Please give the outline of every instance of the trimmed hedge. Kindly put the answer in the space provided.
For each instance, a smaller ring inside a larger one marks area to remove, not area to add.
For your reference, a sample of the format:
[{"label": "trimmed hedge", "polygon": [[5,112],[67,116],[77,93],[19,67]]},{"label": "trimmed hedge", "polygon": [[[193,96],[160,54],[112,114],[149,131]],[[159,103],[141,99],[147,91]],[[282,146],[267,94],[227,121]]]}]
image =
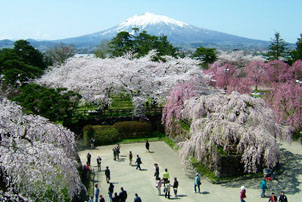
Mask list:
[{"label": "trimmed hedge", "polygon": [[152,126],[150,122],[144,121],[125,121],[121,122],[118,122],[113,125],[113,127],[117,129],[122,139],[136,138],[143,137],[147,137],[151,135],[152,131]]},{"label": "trimmed hedge", "polygon": [[96,125],[94,126],[88,125],[83,128],[84,138],[84,142],[88,145],[91,138],[92,137],[94,137],[95,141],[95,145],[103,145],[115,143],[119,140],[119,133],[117,129],[116,130],[113,126],[107,125]]}]

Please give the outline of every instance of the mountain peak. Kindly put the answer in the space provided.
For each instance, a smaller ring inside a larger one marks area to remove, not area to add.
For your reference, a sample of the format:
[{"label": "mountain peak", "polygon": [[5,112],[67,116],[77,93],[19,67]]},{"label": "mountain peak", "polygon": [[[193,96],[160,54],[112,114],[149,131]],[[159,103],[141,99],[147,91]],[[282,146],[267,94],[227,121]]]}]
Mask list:
[{"label": "mountain peak", "polygon": [[125,21],[120,24],[119,26],[120,28],[129,27],[140,27],[145,28],[146,26],[151,24],[152,25],[163,23],[167,25],[171,25],[171,24],[182,27],[187,26],[189,25],[185,23],[168,17],[166,16],[158,15],[148,12],[144,13],[146,14],[140,15],[136,15],[129,18]]}]

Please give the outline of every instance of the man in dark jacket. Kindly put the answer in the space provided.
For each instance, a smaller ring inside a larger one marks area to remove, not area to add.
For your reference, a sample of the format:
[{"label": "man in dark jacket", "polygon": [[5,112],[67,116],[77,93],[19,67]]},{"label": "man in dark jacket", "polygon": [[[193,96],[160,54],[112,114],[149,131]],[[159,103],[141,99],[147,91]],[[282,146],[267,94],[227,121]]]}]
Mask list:
[{"label": "man in dark jacket", "polygon": [[288,202],[286,195],[285,196],[284,191],[282,191],[280,197],[279,198],[279,202]]},{"label": "man in dark jacket", "polygon": [[135,195],[134,202],[142,202],[141,198],[139,197],[137,193],[135,193]]},{"label": "man in dark jacket", "polygon": [[110,171],[108,166],[106,166],[105,173],[107,183],[109,183],[110,179]]},{"label": "man in dark jacket", "polygon": [[139,155],[137,155],[136,164],[136,169],[142,170],[141,169],[140,164],[142,164],[141,157],[140,159]]},{"label": "man in dark jacket", "polygon": [[121,188],[121,192],[119,193],[119,197],[121,202],[125,202],[127,198],[127,193],[123,188],[122,186]]}]

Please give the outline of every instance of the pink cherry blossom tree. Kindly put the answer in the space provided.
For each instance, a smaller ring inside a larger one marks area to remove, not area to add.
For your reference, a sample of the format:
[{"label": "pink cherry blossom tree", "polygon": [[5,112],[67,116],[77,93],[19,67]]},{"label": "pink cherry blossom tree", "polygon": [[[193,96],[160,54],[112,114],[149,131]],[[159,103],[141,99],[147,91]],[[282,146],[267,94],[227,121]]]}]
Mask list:
[{"label": "pink cherry blossom tree", "polygon": [[292,77],[290,71],[289,72],[290,67],[289,65],[282,61],[278,60],[274,60],[269,62],[268,61],[266,68],[266,76],[267,84],[270,85],[274,83],[287,82],[287,81],[292,79]]},{"label": "pink cherry blossom tree", "polygon": [[276,118],[279,122],[288,124],[293,126],[297,128],[301,127],[302,117],[302,84],[296,83],[297,82],[293,80],[288,82],[279,84],[274,84],[272,88],[272,92],[270,97],[267,100],[270,105],[274,109]]},{"label": "pink cherry blossom tree", "polygon": [[255,60],[248,64],[244,69],[246,76],[249,81],[251,85],[255,86],[255,90],[257,90],[258,86],[258,85],[263,84],[266,78],[265,75],[265,70],[269,67],[267,67],[268,65],[262,61],[257,61]]}]

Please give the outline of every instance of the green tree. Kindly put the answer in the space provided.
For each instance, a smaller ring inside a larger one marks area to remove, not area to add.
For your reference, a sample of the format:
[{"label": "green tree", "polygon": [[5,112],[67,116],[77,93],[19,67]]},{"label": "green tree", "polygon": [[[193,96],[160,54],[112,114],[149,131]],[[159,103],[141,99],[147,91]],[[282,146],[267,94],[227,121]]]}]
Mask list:
[{"label": "green tree", "polygon": [[47,50],[46,55],[51,61],[51,63],[60,64],[64,63],[67,59],[75,55],[76,50],[73,45],[67,45],[63,43],[60,43],[54,46],[54,47]]},{"label": "green tree", "polygon": [[298,38],[296,44],[296,48],[290,52],[291,57],[292,59],[292,63],[296,61],[297,60],[302,59],[302,34],[300,34],[300,38]]},{"label": "green tree", "polygon": [[110,41],[109,45],[111,49],[111,51],[110,51],[112,56],[115,57],[123,56],[126,53],[132,50],[133,50],[133,36],[129,33],[125,31],[121,31],[123,32],[119,32],[116,37],[115,37]]},{"label": "green tree", "polygon": [[214,63],[217,59],[216,49],[214,48],[210,48],[200,47],[196,49],[192,56],[192,57],[197,59],[201,61],[202,63],[201,65],[205,68],[207,69],[208,68],[208,64],[210,64]]},{"label": "green tree", "polygon": [[26,64],[38,67],[42,69],[46,69],[47,65],[44,62],[42,53],[36,49],[32,46],[31,46],[29,42],[25,40],[19,40],[15,42],[14,45],[13,51],[16,53],[17,59],[25,63]]},{"label": "green tree", "polygon": [[108,54],[109,56],[111,50],[110,49],[109,45],[109,41],[104,40],[104,41],[101,42],[99,47],[96,49],[95,53],[94,53],[96,57],[100,58],[104,58],[108,57]]},{"label": "green tree", "polygon": [[161,35],[163,36],[160,36],[158,40],[155,44],[155,48],[157,51],[159,56],[169,55],[175,57],[178,55],[177,50],[178,49],[174,47],[168,40],[167,36]]},{"label": "green tree", "polygon": [[46,65],[43,60],[43,55],[26,41],[22,40],[18,40],[20,41],[16,41],[13,49],[4,49],[0,50],[0,76],[2,88],[6,89],[9,85],[14,88],[19,86],[31,79],[37,78],[42,75],[46,67]]},{"label": "green tree", "polygon": [[19,89],[19,93],[13,100],[17,101],[20,105],[24,107],[27,112],[29,112],[46,117],[47,118],[54,122],[63,122],[63,125],[68,126],[72,122],[72,118],[74,113],[77,108],[79,101],[81,97],[80,95],[72,91],[68,91],[64,88],[52,89],[54,88],[48,88],[35,84],[28,84]]},{"label": "green tree", "polygon": [[133,28],[135,35],[132,35],[125,31],[118,33],[116,37],[112,39],[112,40],[109,44],[111,49],[110,51],[113,57],[121,56],[128,52],[132,52],[137,58],[142,57],[148,54],[152,50],[156,50],[157,54],[154,58],[154,60],[164,60],[161,56],[168,55],[175,57],[177,56],[177,49],[168,41],[167,36],[162,36],[158,37],[153,35],[148,34],[146,31],[138,32],[140,30],[137,28]]},{"label": "green tree", "polygon": [[275,36],[271,41],[271,45],[270,43],[268,54],[267,52],[268,58],[268,60],[280,60],[282,58],[287,58],[288,56],[287,43],[281,38],[280,33],[276,32],[275,35]]}]

